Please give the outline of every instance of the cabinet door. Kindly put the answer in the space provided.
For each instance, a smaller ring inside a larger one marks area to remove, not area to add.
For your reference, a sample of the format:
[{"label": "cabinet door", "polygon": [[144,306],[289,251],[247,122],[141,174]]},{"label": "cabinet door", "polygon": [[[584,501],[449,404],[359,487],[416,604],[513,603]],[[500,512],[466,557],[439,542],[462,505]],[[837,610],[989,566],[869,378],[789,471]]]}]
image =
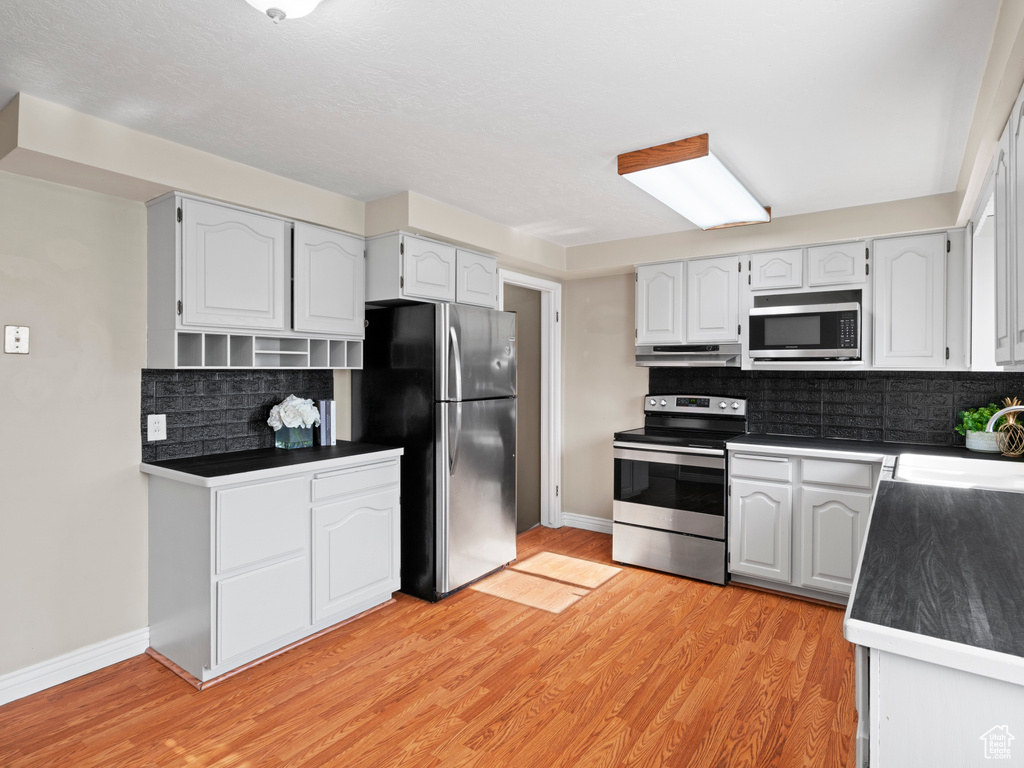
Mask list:
[{"label": "cabinet door", "polygon": [[309,625],[309,562],[304,553],[302,556],[218,581],[216,587],[217,596],[215,646],[218,665],[244,654],[267,652],[272,649],[273,642],[300,632]]},{"label": "cabinet door", "polygon": [[750,265],[750,290],[757,290],[783,288],[800,288],[803,284],[803,249],[751,254],[748,258]]},{"label": "cabinet door", "polygon": [[875,341],[874,364],[879,367],[940,368],[945,367],[945,327],[946,233],[877,240],[874,245],[876,268],[874,284],[875,292]]},{"label": "cabinet door", "polygon": [[400,513],[399,490],[388,491],[313,508],[313,623],[353,608],[385,593],[389,594],[399,589],[400,543],[399,533]]},{"label": "cabinet door", "polygon": [[849,595],[858,561],[871,505],[871,494],[832,490],[814,489],[803,487],[801,495],[800,514],[801,524],[800,582],[803,586]]},{"label": "cabinet door", "polygon": [[283,220],[184,198],[182,205],[182,325],[284,330],[287,326],[287,225]]},{"label": "cabinet door", "polygon": [[1014,333],[1013,329],[1015,314],[1015,272],[1022,271],[1015,269],[1012,246],[1013,240],[1010,175],[1010,123],[1008,123],[1000,140],[994,161],[994,217],[995,289],[994,305],[995,317],[995,363],[1003,365],[1013,364],[1014,360]]},{"label": "cabinet door", "polygon": [[420,239],[405,234],[402,238],[402,265],[401,288],[403,296],[411,298],[421,298],[449,302],[456,301],[456,251],[455,247]]},{"label": "cabinet door", "polygon": [[294,228],[293,328],[297,331],[328,334],[362,338],[364,334],[364,242],[362,238],[297,222]]},{"label": "cabinet door", "polygon": [[808,248],[808,287],[865,282],[867,275],[867,261],[865,253],[866,245],[862,242],[854,242]]},{"label": "cabinet door", "polygon": [[497,263],[493,257],[459,249],[457,254],[456,302],[497,309],[498,304],[498,286]]},{"label": "cabinet door", "polygon": [[738,255],[715,258],[687,261],[686,294],[686,338],[691,343],[709,342],[739,342],[738,311],[738,271],[740,263]]},{"label": "cabinet door", "polygon": [[674,262],[666,264],[643,265],[636,268],[636,293],[635,302],[636,324],[636,344],[670,343],[685,344],[683,307],[684,295],[684,262]]},{"label": "cabinet door", "polygon": [[1011,197],[1013,231],[1008,250],[1011,264],[1007,278],[1013,286],[1013,300],[1010,307],[1012,321],[1011,326],[1014,361],[1024,361],[1024,92],[1018,98],[1012,115],[1013,135],[1010,155],[1013,165],[1013,193]]},{"label": "cabinet door", "polygon": [[792,490],[790,486],[759,481],[732,479],[729,505],[730,553],[730,572],[749,575],[774,581],[791,583]]}]

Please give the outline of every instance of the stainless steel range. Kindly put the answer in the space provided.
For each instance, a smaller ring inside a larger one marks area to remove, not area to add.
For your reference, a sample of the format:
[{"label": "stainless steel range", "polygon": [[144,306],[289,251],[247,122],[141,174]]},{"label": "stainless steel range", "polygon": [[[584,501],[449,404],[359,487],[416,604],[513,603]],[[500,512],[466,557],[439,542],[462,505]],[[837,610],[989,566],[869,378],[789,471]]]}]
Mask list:
[{"label": "stainless steel range", "polygon": [[726,525],[727,490],[725,444],[730,438],[747,432],[746,399],[700,395],[646,395],[644,428],[614,434],[613,560],[720,584],[727,582]]}]

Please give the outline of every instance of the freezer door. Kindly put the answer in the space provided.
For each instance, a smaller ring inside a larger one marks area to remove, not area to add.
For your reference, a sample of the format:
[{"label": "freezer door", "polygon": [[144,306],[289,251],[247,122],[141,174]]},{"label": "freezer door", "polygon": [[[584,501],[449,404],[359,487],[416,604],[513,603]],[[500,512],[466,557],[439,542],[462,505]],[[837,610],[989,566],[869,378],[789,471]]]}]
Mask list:
[{"label": "freezer door", "polygon": [[444,595],[516,559],[516,489],[515,466],[516,399],[508,398],[497,400],[481,400],[438,404],[439,446],[437,466],[443,492],[438,495],[437,521],[438,543],[437,574],[438,594]]},{"label": "freezer door", "polygon": [[439,359],[441,363],[438,367],[441,378],[438,389],[441,399],[452,401],[510,397],[516,394],[516,361],[515,314],[478,307],[453,304],[446,304],[439,307],[437,339]]}]

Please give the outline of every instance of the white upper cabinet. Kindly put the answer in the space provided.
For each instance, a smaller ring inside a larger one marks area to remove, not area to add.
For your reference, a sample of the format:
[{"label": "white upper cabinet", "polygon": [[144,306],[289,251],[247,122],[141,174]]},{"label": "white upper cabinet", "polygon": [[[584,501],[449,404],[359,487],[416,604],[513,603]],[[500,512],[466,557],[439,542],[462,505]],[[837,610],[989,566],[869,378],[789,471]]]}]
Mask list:
[{"label": "white upper cabinet", "polygon": [[1024,91],[1019,97],[1011,117],[1012,133],[1010,154],[1013,166],[1013,189],[1011,197],[1014,224],[1008,251],[1011,255],[1011,264],[1008,279],[1013,288],[1014,295],[1013,300],[1009,305],[1012,320],[1011,331],[1014,361],[1018,363],[1024,362],[1024,262],[1024,201]]},{"label": "white upper cabinet", "polygon": [[804,254],[803,249],[793,249],[789,250],[759,253],[752,254],[748,257],[750,264],[750,275],[749,286],[751,290],[798,288],[803,287],[803,276]]},{"label": "white upper cabinet", "polygon": [[807,263],[808,267],[807,286],[812,287],[866,282],[867,274],[867,262],[864,242],[850,242],[840,244],[810,247],[807,251]]},{"label": "white upper cabinet", "polygon": [[685,344],[684,323],[684,262],[679,262],[638,266],[636,270],[636,296],[635,301],[636,323],[636,341],[637,345],[658,343]]},{"label": "white upper cabinet", "polygon": [[492,308],[498,308],[498,277],[496,260],[492,257],[457,248],[456,258],[457,270],[456,293],[456,302]]},{"label": "white upper cabinet", "polygon": [[303,223],[296,223],[294,229],[294,266],[293,328],[297,331],[362,337],[364,333],[364,242],[361,238]]},{"label": "white upper cabinet", "polygon": [[874,282],[875,294],[875,331],[874,362],[875,366],[924,369],[946,367],[946,297],[945,293],[947,238],[945,233],[876,240],[874,246],[876,269]]},{"label": "white upper cabinet", "polygon": [[498,306],[498,293],[497,261],[494,257],[460,249],[452,245],[401,232],[395,232],[370,238],[366,242],[366,301],[370,303],[387,303],[404,300],[464,303],[493,308]]},{"label": "white upper cabinet", "polygon": [[995,363],[1003,365],[1013,364],[1014,360],[1014,340],[1015,268],[1011,245],[1013,238],[1011,210],[1010,123],[1008,123],[1001,137],[994,161],[994,228],[995,274],[994,322],[995,332]]},{"label": "white upper cabinet", "polygon": [[451,302],[456,300],[456,247],[404,235],[402,246],[402,275],[401,279],[403,296]]},{"label": "white upper cabinet", "polygon": [[181,201],[182,242],[182,300],[181,322],[182,326],[205,326],[243,328],[258,330],[286,330],[288,321],[287,284],[288,226],[284,220],[186,198]]},{"label": "white upper cabinet", "polygon": [[691,343],[714,342],[739,342],[739,269],[740,263],[738,255],[686,261],[686,339]]}]

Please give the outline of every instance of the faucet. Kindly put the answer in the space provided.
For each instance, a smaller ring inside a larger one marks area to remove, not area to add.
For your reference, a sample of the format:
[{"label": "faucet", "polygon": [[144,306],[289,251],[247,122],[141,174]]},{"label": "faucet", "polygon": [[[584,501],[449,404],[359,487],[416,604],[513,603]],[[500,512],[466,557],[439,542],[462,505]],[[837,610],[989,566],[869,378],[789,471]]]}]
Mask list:
[{"label": "faucet", "polygon": [[1001,409],[993,415],[988,422],[985,429],[986,432],[993,432],[993,426],[999,418],[1010,412],[1019,411],[1024,411],[1024,405],[1014,405]]}]

